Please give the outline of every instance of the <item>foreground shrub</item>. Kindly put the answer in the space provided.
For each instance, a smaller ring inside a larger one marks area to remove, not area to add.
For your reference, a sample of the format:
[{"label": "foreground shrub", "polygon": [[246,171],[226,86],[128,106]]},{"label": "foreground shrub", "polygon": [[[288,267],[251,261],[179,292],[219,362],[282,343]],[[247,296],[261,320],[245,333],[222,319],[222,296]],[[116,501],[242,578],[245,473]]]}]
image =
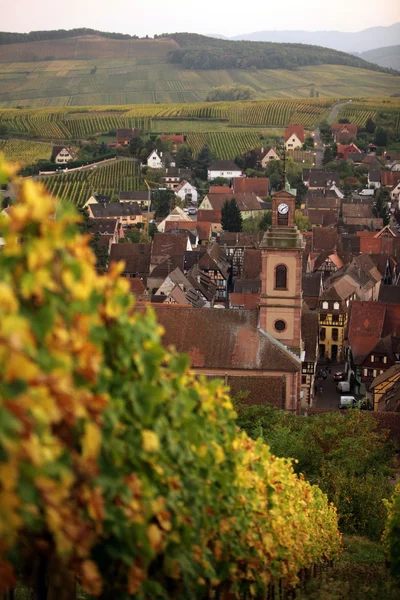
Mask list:
[{"label": "foreground shrub", "polygon": [[0,223],[0,233],[6,244],[0,255],[0,534],[0,592],[15,585],[16,573],[36,592],[36,598],[73,598],[76,577],[88,593],[105,598],[207,598],[212,588],[229,589],[240,597],[265,594],[268,584],[282,580],[285,586],[295,585],[300,569],[336,557],[341,543],[335,510],[321,491],[295,475],[290,461],[273,457],[268,447],[237,431],[231,403],[222,385],[196,378],[189,367],[187,358],[161,346],[161,331],[151,311],[144,317],[134,312],[126,281],[120,277],[122,266],[114,266],[107,275],[97,275],[88,236],[79,235],[74,207],[57,205],[41,186],[27,180],[19,183],[19,200]]}]

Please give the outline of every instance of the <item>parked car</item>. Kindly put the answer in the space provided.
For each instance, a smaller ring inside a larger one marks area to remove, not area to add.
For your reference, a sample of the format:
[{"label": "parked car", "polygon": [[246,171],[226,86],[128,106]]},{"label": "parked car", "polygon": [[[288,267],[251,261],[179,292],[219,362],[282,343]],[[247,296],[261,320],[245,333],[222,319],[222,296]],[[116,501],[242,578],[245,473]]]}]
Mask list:
[{"label": "parked car", "polygon": [[350,383],[347,381],[340,381],[339,383],[338,381],[337,388],[336,386],[337,391],[342,393],[345,392],[349,392],[350,390]]},{"label": "parked car", "polygon": [[344,381],[346,377],[346,373],[342,372],[339,372],[334,374],[334,381],[338,382],[343,381]]},{"label": "parked car", "polygon": [[183,211],[187,214],[189,214],[189,209],[188,208],[184,208]]},{"label": "parked car", "polygon": [[188,212],[187,214],[192,215],[196,215],[197,213],[197,209],[195,208],[190,208],[189,207]]},{"label": "parked car", "polygon": [[341,396],[340,401],[339,408],[342,409],[353,408],[356,404],[356,398],[353,396]]}]

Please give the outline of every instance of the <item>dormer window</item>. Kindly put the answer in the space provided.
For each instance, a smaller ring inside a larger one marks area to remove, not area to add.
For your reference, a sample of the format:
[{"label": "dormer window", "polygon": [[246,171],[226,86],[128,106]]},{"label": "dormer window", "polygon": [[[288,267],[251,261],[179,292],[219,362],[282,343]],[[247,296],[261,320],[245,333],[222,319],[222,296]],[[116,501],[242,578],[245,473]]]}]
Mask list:
[{"label": "dormer window", "polygon": [[322,308],[325,310],[327,310],[329,306],[328,302],[326,301],[324,301],[322,305]]},{"label": "dormer window", "polygon": [[339,304],[338,302],[335,302],[333,305],[334,310],[339,310],[340,305]]}]

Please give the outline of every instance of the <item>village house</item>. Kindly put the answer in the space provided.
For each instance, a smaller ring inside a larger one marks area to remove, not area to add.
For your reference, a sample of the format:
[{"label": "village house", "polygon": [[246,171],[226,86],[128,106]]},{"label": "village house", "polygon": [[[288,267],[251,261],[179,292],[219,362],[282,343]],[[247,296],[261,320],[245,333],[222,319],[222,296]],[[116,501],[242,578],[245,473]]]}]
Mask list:
[{"label": "village house", "polygon": [[196,188],[186,180],[183,180],[174,190],[175,194],[184,201],[190,203],[197,204],[198,200],[198,192]]},{"label": "village house", "polygon": [[189,169],[173,167],[167,167],[165,170],[165,175],[161,178],[163,185],[169,189],[174,190],[177,188],[181,181],[185,180],[190,182],[192,179],[192,171]]},{"label": "village house", "polygon": [[265,169],[271,160],[280,160],[279,154],[277,152],[276,147],[261,147],[255,149],[253,151],[256,156],[256,160],[257,162],[256,166],[260,168]]},{"label": "village house", "polygon": [[193,223],[192,219],[179,207],[177,206],[157,225],[157,229],[160,233],[164,233],[166,229],[166,222],[172,221],[175,223],[179,222],[179,226],[183,226],[188,222]]},{"label": "village house", "polygon": [[145,191],[119,191],[119,198],[120,202],[131,202],[133,201],[138,203],[143,208],[148,208],[151,204],[151,193],[149,189]]},{"label": "village house", "polygon": [[112,263],[123,261],[124,263],[124,269],[121,275],[128,278],[140,278],[145,284],[150,269],[151,243],[119,243],[117,244],[112,244],[110,254],[110,269]]},{"label": "village house", "polygon": [[215,242],[207,248],[207,251],[198,262],[198,268],[210,277],[216,288],[215,297],[215,303],[226,303],[228,299],[229,285],[231,283],[232,275],[232,270],[225,253],[218,243]]},{"label": "village house", "polygon": [[343,203],[342,208],[342,218],[344,223],[350,225],[358,225],[362,226],[364,225],[369,227],[373,230],[380,230],[383,226],[383,222],[382,218],[375,218],[373,214],[373,208],[371,204],[351,203]]},{"label": "village house", "polygon": [[381,183],[382,187],[388,187],[392,188],[400,182],[400,171],[392,171],[382,170],[381,175]]},{"label": "village house", "polygon": [[338,144],[337,147],[337,160],[347,160],[350,153],[353,154],[361,154],[361,150],[357,147],[355,143],[351,143],[349,144]]},{"label": "village house", "polygon": [[181,256],[183,258],[185,251],[191,251],[192,247],[188,234],[181,233],[177,234],[169,233],[155,233],[152,244],[151,255],[150,272],[151,274],[155,267],[174,256]]},{"label": "village house", "polygon": [[154,150],[150,154],[147,159],[147,166],[152,169],[163,169],[167,167],[175,167],[175,160],[173,156],[169,152],[165,152]]},{"label": "village house", "polygon": [[64,165],[72,161],[77,160],[78,156],[76,152],[72,148],[65,146],[53,146],[51,158],[51,161],[59,165]]},{"label": "village house", "polygon": [[400,412],[400,347],[395,354],[396,363],[380,374],[377,375],[371,384],[369,391],[372,397],[373,408],[375,412]]},{"label": "village house", "polygon": [[136,202],[108,202],[110,203],[89,204],[88,207],[90,217],[96,219],[100,218],[105,219],[113,219],[117,218],[123,225],[135,225],[143,222],[142,212],[139,206]]},{"label": "village house", "polygon": [[207,173],[207,179],[210,181],[220,177],[222,178],[231,179],[237,177],[243,177],[243,172],[233,161],[229,160],[220,160],[215,162],[208,168]]},{"label": "village house", "polygon": [[344,144],[348,143],[351,139],[356,139],[357,135],[357,125],[350,123],[335,123],[337,124],[332,124],[331,128],[331,132],[335,143],[340,144]]},{"label": "village house", "polygon": [[262,199],[255,194],[245,193],[235,193],[231,190],[225,194],[209,194],[205,195],[199,207],[201,211],[208,210],[221,211],[226,200],[230,201],[234,198],[237,204],[243,220],[253,217],[261,216],[266,213],[267,208],[266,204],[262,200]]},{"label": "village house", "polygon": [[325,190],[338,189],[340,185],[340,177],[339,173],[335,172],[331,173],[321,169],[303,169],[303,183],[307,186],[309,190]]},{"label": "village house", "polygon": [[166,135],[161,135],[160,138],[162,142],[170,142],[172,145],[172,150],[175,154],[179,148],[179,146],[185,143],[185,136],[181,134],[178,135],[174,134],[168,134]]},{"label": "village house", "polygon": [[390,190],[389,194],[392,204],[393,202],[392,207],[397,201],[397,207],[400,211],[400,181]]},{"label": "village house", "polygon": [[107,195],[95,193],[93,193],[85,203],[83,207],[86,208],[88,205],[93,204],[102,204],[109,203],[111,198]]},{"label": "village house", "polygon": [[381,302],[352,302],[350,308],[346,357],[347,362],[346,369],[350,373],[350,377],[355,389],[355,393],[362,396],[366,394],[370,399],[372,395],[369,391],[370,386],[375,378],[397,363],[397,358],[400,353],[400,305],[392,304],[385,304]]},{"label": "village house", "polygon": [[[232,271],[233,277],[241,277],[245,252],[248,249],[258,249],[264,234],[263,232],[223,232],[218,236],[217,240],[219,244],[223,249],[232,267]],[[261,271],[261,253],[259,253],[259,274]]]},{"label": "village house", "polygon": [[107,236],[110,244],[117,244],[119,240],[125,238],[124,230],[121,223],[117,218],[113,219],[103,218],[89,218],[88,221],[89,230],[92,235],[99,234],[100,237]]},{"label": "village house", "polygon": [[132,138],[140,137],[140,129],[134,128],[118,128],[116,131],[116,143],[117,147],[125,147],[129,145]]},{"label": "village house", "polygon": [[368,186],[369,188],[378,189],[381,187],[381,171],[379,170],[374,170],[370,169],[368,173]]},{"label": "village house", "polygon": [[284,136],[284,140],[286,151],[291,150],[302,147],[305,141],[304,128],[302,125],[298,125],[290,124],[285,130]]}]

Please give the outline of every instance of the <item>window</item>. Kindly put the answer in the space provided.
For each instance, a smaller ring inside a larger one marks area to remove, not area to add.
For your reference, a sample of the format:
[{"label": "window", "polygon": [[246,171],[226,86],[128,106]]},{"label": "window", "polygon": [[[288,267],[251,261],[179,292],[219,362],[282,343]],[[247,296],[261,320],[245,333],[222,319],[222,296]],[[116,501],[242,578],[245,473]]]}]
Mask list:
[{"label": "window", "polygon": [[337,328],[333,328],[332,331],[332,340],[334,341],[338,341],[338,330]]},{"label": "window", "polygon": [[320,315],[320,321],[325,321],[327,317],[327,315],[323,313],[321,314]]},{"label": "window", "polygon": [[276,331],[281,332],[285,330],[286,328],[286,322],[282,320],[278,320],[274,322],[274,327]]},{"label": "window", "polygon": [[373,369],[369,369],[368,367],[367,372],[367,376],[369,377],[373,377],[374,375],[374,371]]},{"label": "window", "polygon": [[339,310],[340,305],[339,304],[338,302],[335,302],[333,305],[334,310]]},{"label": "window", "polygon": [[275,270],[275,289],[287,289],[287,267],[284,265],[278,265]]},{"label": "window", "polygon": [[322,307],[324,310],[327,310],[329,305],[328,306],[328,302],[324,301],[326,302],[323,302]]},{"label": "window", "polygon": [[383,363],[385,363],[386,365],[387,361],[387,357],[385,357],[387,356],[383,357]]},{"label": "window", "polygon": [[325,341],[326,335],[326,330],[325,328],[321,328],[320,333],[320,339],[321,341]]},{"label": "window", "polygon": [[374,355],[371,355],[371,360],[370,358],[371,362],[374,362]]},{"label": "window", "polygon": [[302,379],[302,384],[306,384],[307,382],[307,376],[304,376],[303,374]]}]

